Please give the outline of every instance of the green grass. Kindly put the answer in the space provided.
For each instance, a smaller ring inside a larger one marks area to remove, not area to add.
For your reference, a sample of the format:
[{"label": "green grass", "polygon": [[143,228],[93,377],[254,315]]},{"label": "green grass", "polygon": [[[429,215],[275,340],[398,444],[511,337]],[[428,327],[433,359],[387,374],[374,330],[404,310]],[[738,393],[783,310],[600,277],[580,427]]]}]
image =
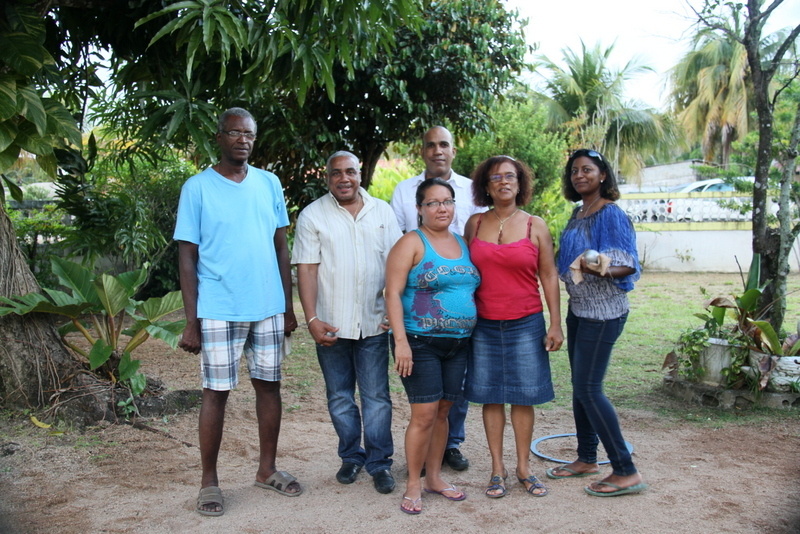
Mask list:
[{"label": "green grass", "polygon": [[[317,360],[313,340],[305,327],[299,301],[295,299],[295,308],[300,326],[292,335],[292,352],[284,361],[283,370],[284,377],[282,389],[287,390],[300,401],[306,397],[312,389],[320,387],[324,389],[324,384]],[[284,405],[286,410],[291,411],[299,407],[299,402]]]}]

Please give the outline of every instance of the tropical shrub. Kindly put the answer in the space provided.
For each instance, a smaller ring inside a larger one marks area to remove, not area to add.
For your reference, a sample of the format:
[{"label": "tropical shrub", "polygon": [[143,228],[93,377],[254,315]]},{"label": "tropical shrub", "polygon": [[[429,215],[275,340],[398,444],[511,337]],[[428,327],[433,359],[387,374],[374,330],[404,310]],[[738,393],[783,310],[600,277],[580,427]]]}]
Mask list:
[{"label": "tropical shrub", "polygon": [[101,258],[110,263],[117,272],[137,268],[147,261],[150,265],[149,278],[142,289],[142,295],[158,295],[178,288],[177,249],[171,238],[174,227],[180,189],[185,180],[197,172],[196,167],[173,153],[161,160],[152,161],[141,158],[132,164],[119,165],[109,158],[99,160],[89,173],[78,173],[62,176],[59,181],[59,206],[73,217],[71,229],[64,241],[72,256],[82,258],[85,265],[92,265]]},{"label": "tropical shrub", "polygon": [[417,175],[421,172],[421,169],[415,172],[412,166],[408,161],[401,159],[394,159],[390,161],[381,161],[376,168],[368,192],[372,196],[388,202],[390,201],[394,190],[397,184],[402,181]]},{"label": "tropical shrub", "polygon": [[54,286],[57,282],[57,278],[51,272],[49,259],[51,255],[64,255],[63,240],[69,229],[65,222],[67,216],[65,212],[57,208],[55,204],[45,204],[41,208],[21,209],[12,209],[11,205],[7,204],[6,211],[14,228],[18,245],[20,249],[26,257],[29,268],[36,278],[40,286]]},{"label": "tropical shrub", "polygon": [[[175,349],[186,320],[169,320],[164,317],[183,308],[180,291],[175,291],[158,298],[152,297],[144,301],[135,300],[134,296],[147,278],[147,266],[115,276],[106,273],[96,274],[76,263],[53,256],[51,261],[53,273],[70,292],[44,288],[44,293],[31,293],[0,298],[0,317],[12,313],[23,315],[31,313],[47,313],[69,319],[58,328],[62,341],[95,374],[127,389],[130,393],[129,398],[118,403],[125,413],[136,410],[133,399],[144,392],[147,378],[139,371],[140,361],[132,358],[132,352],[151,336],[162,340]],[[75,332],[80,333],[88,344],[87,350],[67,335]]]}]

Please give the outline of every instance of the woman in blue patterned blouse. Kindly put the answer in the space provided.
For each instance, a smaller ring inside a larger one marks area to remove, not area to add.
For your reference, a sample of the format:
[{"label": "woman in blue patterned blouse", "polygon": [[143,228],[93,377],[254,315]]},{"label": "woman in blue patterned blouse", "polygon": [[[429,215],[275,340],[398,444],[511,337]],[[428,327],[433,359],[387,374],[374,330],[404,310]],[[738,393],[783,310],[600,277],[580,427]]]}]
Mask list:
[{"label": "woman in blue patterned blouse", "polygon": [[[613,201],[620,197],[614,173],[605,158],[598,151],[582,149],[576,151],[569,157],[562,180],[562,190],[567,200],[582,201],[581,207],[576,207],[561,237],[557,266],[569,296],[568,312],[566,321],[568,350],[573,388],[573,410],[578,444],[576,460],[569,464],[547,470],[547,475],[554,479],[575,478],[598,474],[597,453],[598,442],[602,442],[613,469],[612,474],[584,488],[588,494],[601,497],[638,493],[647,488],[632,461],[631,455],[623,438],[616,412],[603,391],[603,382],[614,344],[621,333],[627,319],[629,307],[627,295],[640,275],[635,232],[625,213]],[[583,253],[588,250],[599,251],[603,269],[588,265]]]}]

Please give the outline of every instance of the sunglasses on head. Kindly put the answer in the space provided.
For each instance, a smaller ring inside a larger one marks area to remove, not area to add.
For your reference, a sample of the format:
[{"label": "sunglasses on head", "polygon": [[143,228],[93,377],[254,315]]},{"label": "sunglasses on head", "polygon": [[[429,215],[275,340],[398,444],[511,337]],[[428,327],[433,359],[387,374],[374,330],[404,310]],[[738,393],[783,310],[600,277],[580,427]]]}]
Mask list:
[{"label": "sunglasses on head", "polygon": [[605,158],[598,152],[594,150],[588,149],[579,149],[572,153],[571,160],[584,155],[594,158],[599,159],[600,161],[605,163]]}]

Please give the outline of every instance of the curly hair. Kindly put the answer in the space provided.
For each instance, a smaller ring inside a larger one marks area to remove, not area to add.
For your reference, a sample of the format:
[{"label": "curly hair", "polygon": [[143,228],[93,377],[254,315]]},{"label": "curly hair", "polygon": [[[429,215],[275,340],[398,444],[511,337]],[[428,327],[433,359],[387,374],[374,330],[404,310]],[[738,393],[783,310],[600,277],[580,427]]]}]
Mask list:
[{"label": "curly hair", "polygon": [[477,206],[484,207],[493,206],[493,200],[488,193],[489,176],[492,170],[503,163],[508,162],[514,166],[517,177],[517,181],[519,189],[515,199],[516,206],[523,206],[529,202],[532,194],[532,183],[534,175],[530,168],[524,163],[509,156],[503,155],[497,155],[489,158],[480,163],[475,169],[471,176],[473,181],[472,186],[473,203]]}]

